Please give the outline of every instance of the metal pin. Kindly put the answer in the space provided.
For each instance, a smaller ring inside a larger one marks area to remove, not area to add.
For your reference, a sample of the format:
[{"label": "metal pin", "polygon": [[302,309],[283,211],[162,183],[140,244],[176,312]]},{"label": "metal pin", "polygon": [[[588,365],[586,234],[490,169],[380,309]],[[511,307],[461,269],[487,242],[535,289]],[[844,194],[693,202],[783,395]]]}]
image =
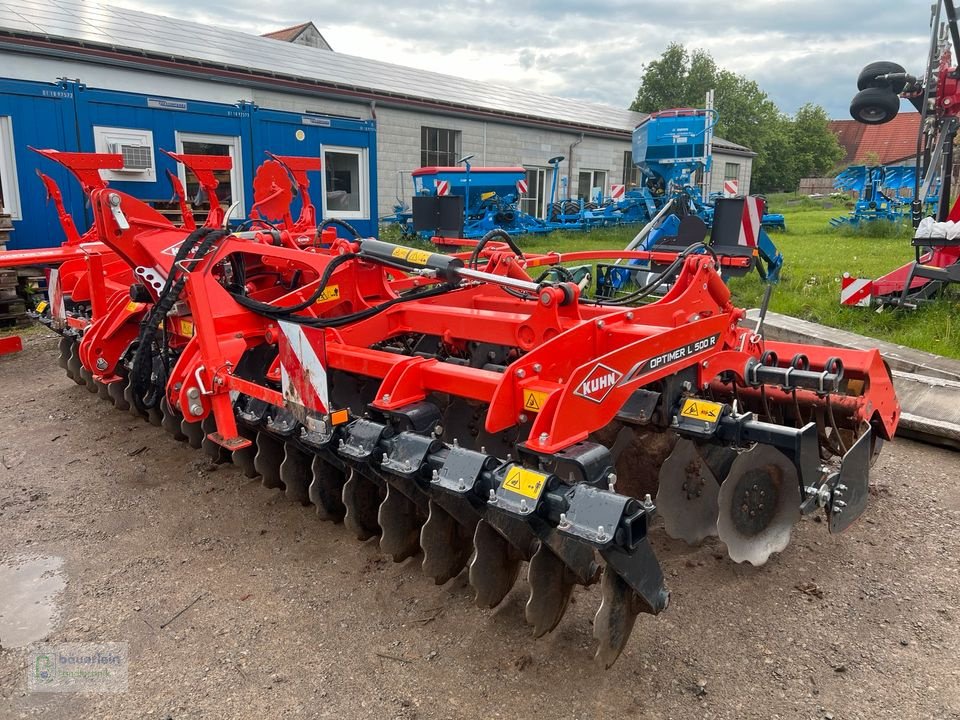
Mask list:
[{"label": "metal pin", "polygon": [[432,482],[436,483],[440,481],[439,471],[435,469],[432,471],[431,480]]},{"label": "metal pin", "polygon": [[606,541],[606,535],[604,525],[599,525],[597,532],[597,540],[601,542]]},{"label": "metal pin", "polygon": [[563,529],[569,526],[569,521],[568,521],[565,513],[560,513],[560,517],[558,525],[558,529]]},{"label": "metal pin", "polygon": [[489,491],[489,503],[494,504],[497,502],[497,497],[494,489],[491,488]]},{"label": "metal pin", "polygon": [[617,476],[616,473],[610,472],[607,477],[608,481],[608,490],[614,493],[617,480]]},{"label": "metal pin", "polygon": [[466,489],[466,487],[464,478],[459,478],[458,487],[458,489],[462,491]]},{"label": "metal pin", "polygon": [[521,499],[520,508],[521,513],[528,513],[529,509],[527,503],[525,499]]}]

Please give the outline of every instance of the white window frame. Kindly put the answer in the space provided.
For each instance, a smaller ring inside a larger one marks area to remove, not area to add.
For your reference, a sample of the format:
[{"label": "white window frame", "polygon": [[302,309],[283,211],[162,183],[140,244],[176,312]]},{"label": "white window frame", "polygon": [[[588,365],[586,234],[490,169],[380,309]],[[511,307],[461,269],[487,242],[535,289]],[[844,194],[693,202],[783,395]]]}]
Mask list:
[{"label": "white window frame", "polygon": [[[176,150],[178,154],[184,153],[184,143],[194,142],[226,145],[229,149],[229,155],[232,160],[232,168],[230,172],[232,195],[231,205],[240,202],[239,209],[233,213],[232,217],[244,219],[247,215],[247,206],[245,200],[242,167],[242,145],[240,136],[227,136],[212,134],[179,131],[175,131]],[[186,170],[182,163],[177,163],[178,169],[178,177],[185,188],[187,183]]]},{"label": "white window frame", "polygon": [[[607,184],[608,170],[583,168],[578,171],[578,197],[582,197],[586,201],[590,201],[592,191],[595,187],[600,189],[601,198],[606,197],[608,193],[606,184]],[[591,184],[586,194],[579,186],[580,175],[589,173]],[[598,175],[603,175],[603,183],[597,184]]]},{"label": "white window frame", "polygon": [[527,173],[535,172],[539,179],[539,195],[531,197],[529,194],[522,197],[520,203],[522,207],[529,207],[529,201],[532,200],[534,207],[534,216],[540,218],[546,217],[546,208],[549,192],[547,185],[547,179],[550,169],[549,167],[535,166],[523,166]]},{"label": "white window frame", "polygon": [[152,130],[145,129],[99,126],[93,126],[95,151],[99,153],[111,153],[110,145],[116,143],[147,146],[150,150],[151,158],[151,169],[140,172],[121,172],[105,170],[100,171],[103,178],[110,182],[127,182],[152,183],[157,181],[156,168],[156,154]]},{"label": "white window frame", "polygon": [[10,215],[12,220],[22,220],[22,211],[17,171],[12,116],[0,116],[0,178],[4,191],[4,212]]},{"label": "white window frame", "polygon": [[326,206],[327,190],[327,153],[331,152],[356,155],[358,159],[359,176],[358,180],[360,200],[360,209],[356,211],[337,211],[335,217],[345,219],[370,219],[369,177],[368,156],[367,148],[344,146],[323,145],[320,150],[322,160],[321,183],[321,194],[323,211],[322,215],[325,219],[329,217]]}]

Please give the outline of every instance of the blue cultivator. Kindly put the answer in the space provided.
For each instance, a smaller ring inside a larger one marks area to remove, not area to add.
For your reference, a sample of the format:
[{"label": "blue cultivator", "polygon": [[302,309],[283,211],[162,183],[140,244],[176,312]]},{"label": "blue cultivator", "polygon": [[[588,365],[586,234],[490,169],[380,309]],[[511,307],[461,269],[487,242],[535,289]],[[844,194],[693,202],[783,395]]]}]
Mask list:
[{"label": "blue cultivator", "polygon": [[[903,188],[914,188],[916,177],[915,168],[900,166],[861,166],[849,166],[835,178],[834,188],[842,192],[856,192],[859,198],[850,214],[830,219],[830,226],[839,227],[846,224],[858,226],[862,223],[880,221],[895,223],[904,222],[910,215],[912,197],[902,197],[898,194]],[[926,200],[926,211],[931,214],[935,212],[937,188],[932,188]]]}]

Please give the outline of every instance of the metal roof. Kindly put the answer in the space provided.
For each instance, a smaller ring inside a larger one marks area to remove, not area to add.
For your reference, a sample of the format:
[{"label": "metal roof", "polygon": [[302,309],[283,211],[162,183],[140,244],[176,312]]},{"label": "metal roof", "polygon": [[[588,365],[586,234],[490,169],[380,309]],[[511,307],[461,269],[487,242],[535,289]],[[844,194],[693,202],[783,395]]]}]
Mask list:
[{"label": "metal roof", "polygon": [[[336,89],[381,95],[386,99],[424,101],[468,112],[473,109],[514,118],[524,118],[619,134],[630,132],[645,115],[604,105],[538,94],[519,88],[491,84],[293,44],[213,26],[111,6],[87,0],[0,0],[0,34],[93,48],[169,62],[183,61],[260,76],[318,83]],[[750,150],[715,138],[716,145],[746,152]]]}]

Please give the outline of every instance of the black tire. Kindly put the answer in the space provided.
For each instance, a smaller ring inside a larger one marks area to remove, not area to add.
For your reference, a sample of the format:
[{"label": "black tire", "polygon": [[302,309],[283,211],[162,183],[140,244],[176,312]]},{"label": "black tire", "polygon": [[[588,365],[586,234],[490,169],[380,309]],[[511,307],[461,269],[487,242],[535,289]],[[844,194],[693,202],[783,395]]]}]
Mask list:
[{"label": "black tire", "polygon": [[904,77],[893,82],[876,80],[879,76],[892,73],[905,73],[905,69],[900,65],[896,63],[884,61],[880,61],[869,64],[863,68],[858,78],[857,84],[858,90],[863,90],[876,87],[889,88],[898,95],[902,91],[906,83]]},{"label": "black tire", "polygon": [[853,98],[850,107],[850,115],[859,122],[870,125],[879,125],[893,120],[899,112],[900,104],[900,98],[888,88],[875,87],[862,90]]}]

